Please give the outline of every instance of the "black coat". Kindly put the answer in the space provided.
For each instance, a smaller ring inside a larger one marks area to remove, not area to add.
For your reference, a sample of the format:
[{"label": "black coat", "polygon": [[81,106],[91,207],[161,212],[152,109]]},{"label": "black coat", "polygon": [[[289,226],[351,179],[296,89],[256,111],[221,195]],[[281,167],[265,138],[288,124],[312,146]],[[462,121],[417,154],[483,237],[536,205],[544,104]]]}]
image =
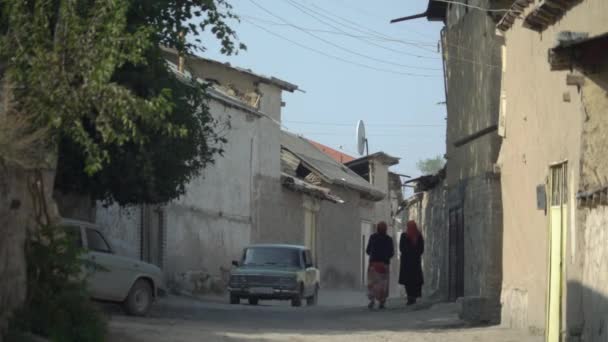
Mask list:
[{"label": "black coat", "polygon": [[399,244],[401,256],[400,265],[399,284],[407,286],[421,286],[424,282],[421,264],[421,257],[424,251],[424,241],[421,235],[416,244],[412,244],[407,238],[406,234],[402,234],[400,240],[400,244]]},{"label": "black coat", "polygon": [[369,262],[381,262],[385,264],[389,264],[391,259],[394,255],[394,244],[392,238],[386,234],[375,233],[370,236],[366,250],[367,255],[369,255]]}]

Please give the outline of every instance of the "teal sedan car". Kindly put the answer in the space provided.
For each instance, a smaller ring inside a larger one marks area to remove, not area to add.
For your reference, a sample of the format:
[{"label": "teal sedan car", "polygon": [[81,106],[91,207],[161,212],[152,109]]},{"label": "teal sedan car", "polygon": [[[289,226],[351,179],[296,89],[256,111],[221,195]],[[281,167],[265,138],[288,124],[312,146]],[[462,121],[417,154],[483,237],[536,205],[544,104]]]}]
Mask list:
[{"label": "teal sedan car", "polygon": [[231,274],[228,289],[231,304],[239,304],[242,299],[247,299],[250,305],[257,305],[260,300],[290,300],[293,307],[300,307],[305,299],[308,305],[317,305],[320,286],[320,272],[315,266],[309,249],[303,246],[291,245],[266,244],[264,245],[253,245],[245,248],[241,261],[233,261],[235,268]]}]

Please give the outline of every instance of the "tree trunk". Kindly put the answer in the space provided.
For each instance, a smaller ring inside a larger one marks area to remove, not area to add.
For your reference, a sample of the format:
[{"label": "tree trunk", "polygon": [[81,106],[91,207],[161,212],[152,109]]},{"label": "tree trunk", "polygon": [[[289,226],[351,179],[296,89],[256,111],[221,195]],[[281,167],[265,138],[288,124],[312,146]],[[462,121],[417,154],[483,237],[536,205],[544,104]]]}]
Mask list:
[{"label": "tree trunk", "polygon": [[3,165],[0,170],[0,280],[0,332],[5,330],[7,322],[13,310],[17,308],[22,304],[26,294],[26,265],[24,251],[24,245],[27,227],[31,224],[27,214],[32,208],[27,191],[26,173]]},{"label": "tree trunk", "polygon": [[[21,115],[11,111],[9,89],[0,77],[0,132],[4,137],[0,136],[0,169],[0,342],[13,312],[23,304],[27,293],[27,268],[24,248],[27,232],[36,229],[42,224],[55,224],[59,218],[55,203],[52,198],[56,164],[56,152],[50,144],[43,144],[44,135],[32,135],[28,127],[18,126],[19,130],[10,125],[16,123],[10,119]],[[17,140],[29,134],[34,138],[27,140]]]},{"label": "tree trunk", "polygon": [[29,171],[5,165],[0,165],[0,303],[0,331],[4,331],[13,311],[21,305],[25,298],[27,289],[26,278],[26,264],[24,248],[27,231],[37,229],[39,223],[54,223],[58,218],[57,211],[51,197],[54,177],[54,171]]}]

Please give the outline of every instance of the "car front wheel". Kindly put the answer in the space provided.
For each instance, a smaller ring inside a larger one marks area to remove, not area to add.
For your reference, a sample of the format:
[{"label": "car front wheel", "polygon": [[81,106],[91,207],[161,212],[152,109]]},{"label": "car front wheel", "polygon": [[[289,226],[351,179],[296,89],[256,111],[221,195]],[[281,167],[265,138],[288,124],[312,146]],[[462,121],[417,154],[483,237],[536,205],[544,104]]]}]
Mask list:
[{"label": "car front wheel", "polygon": [[249,298],[248,301],[250,305],[258,305],[259,301],[259,299],[257,298]]},{"label": "car front wheel", "polygon": [[240,298],[238,296],[231,294],[230,295],[230,304],[237,305],[235,304],[240,304]]},{"label": "car front wheel", "polygon": [[313,295],[307,298],[307,306],[313,306],[317,305],[318,301],[318,297],[319,287],[317,286],[316,285]]},{"label": "car front wheel", "polygon": [[295,307],[299,307],[302,306],[303,291],[303,287],[301,287],[298,295],[292,298],[291,302],[291,306]]},{"label": "car front wheel", "polygon": [[150,308],[153,301],[153,297],[152,288],[148,281],[142,279],[138,279],[132,287],[124,304],[125,311],[130,315],[139,316],[145,316],[148,312]]}]

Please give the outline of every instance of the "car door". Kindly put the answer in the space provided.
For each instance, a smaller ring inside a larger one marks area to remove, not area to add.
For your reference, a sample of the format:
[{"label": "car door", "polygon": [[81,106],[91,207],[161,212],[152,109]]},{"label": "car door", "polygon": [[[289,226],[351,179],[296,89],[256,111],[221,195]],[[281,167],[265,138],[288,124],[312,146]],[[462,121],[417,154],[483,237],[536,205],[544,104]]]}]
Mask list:
[{"label": "car door", "polygon": [[84,235],[86,242],[88,260],[94,265],[93,271],[89,276],[87,281],[92,297],[99,299],[119,301],[124,299],[129,291],[131,279],[131,273],[126,270],[121,258],[113,254],[109,245],[100,232],[91,228],[84,228],[85,234]]}]

